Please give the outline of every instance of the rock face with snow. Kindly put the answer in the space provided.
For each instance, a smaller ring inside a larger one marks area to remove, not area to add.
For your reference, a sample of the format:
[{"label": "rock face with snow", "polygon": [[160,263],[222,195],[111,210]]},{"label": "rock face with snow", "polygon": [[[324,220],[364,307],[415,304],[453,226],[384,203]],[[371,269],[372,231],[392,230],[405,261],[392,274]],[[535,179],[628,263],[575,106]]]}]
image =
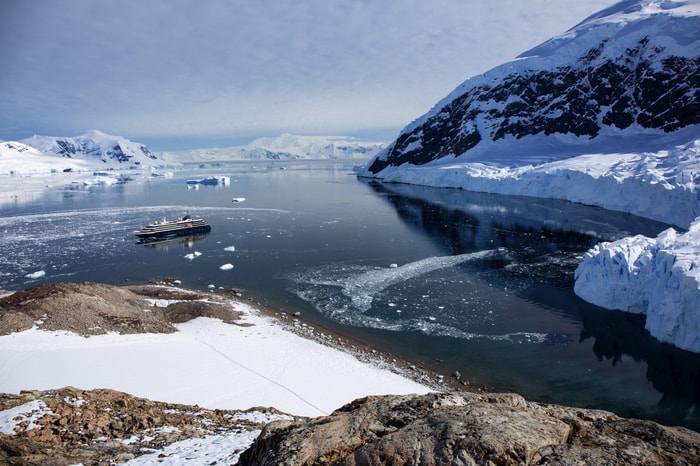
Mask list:
[{"label": "rock face with snow", "polygon": [[197,406],[158,402],[107,389],[83,390],[72,386],[59,389],[40,391],[24,391],[18,395],[0,394],[0,464],[9,465],[47,464],[56,465],[86,464],[97,465],[120,464],[141,456],[141,464],[157,463],[170,464],[217,464],[217,459],[223,464],[235,463],[241,450],[245,449],[266,423],[271,420],[292,418],[271,408],[260,408],[244,411],[207,409]]},{"label": "rock face with snow", "polygon": [[147,168],[163,165],[163,162],[144,145],[119,136],[111,136],[95,130],[79,136],[69,137],[33,136],[20,141],[8,141],[0,142],[0,175],[9,174],[22,174],[49,173],[65,171],[82,171],[132,169]]},{"label": "rock face with snow", "polygon": [[69,159],[59,158],[52,154],[46,154],[35,148],[21,142],[13,141],[0,142],[0,175],[25,174],[50,173],[64,171],[78,171],[91,169],[90,165],[87,161],[80,159]]},{"label": "rock face with snow", "polygon": [[136,167],[140,165],[149,166],[159,159],[144,145],[122,137],[109,135],[98,131],[91,131],[82,135],[71,137],[34,136],[25,139],[20,142],[32,147],[47,155],[54,155],[66,158],[75,158],[101,162],[106,167]]},{"label": "rock face with snow", "polygon": [[166,160],[181,162],[197,162],[235,160],[286,160],[309,159],[356,159],[366,161],[385,147],[385,143],[375,142],[364,142],[351,138],[339,136],[306,136],[286,134],[275,137],[265,137],[256,139],[246,146],[236,146],[223,148],[201,149],[177,152],[167,152],[162,155]]},{"label": "rock face with snow", "polygon": [[659,340],[693,352],[700,352],[700,218],[697,218],[688,232],[681,234],[672,229],[665,230],[654,239],[639,235],[610,243],[601,243],[586,253],[584,260],[576,270],[574,292],[585,300],[602,307],[646,315],[646,329]]},{"label": "rock face with snow", "polygon": [[[699,0],[650,2],[627,0],[595,14],[561,36],[552,39],[511,61],[464,82],[430,111],[404,128],[398,138],[365,166],[361,174],[389,181],[455,187],[483,191],[570,199],[660,219],[669,205],[654,209],[645,204],[669,191],[665,197],[682,196],[687,206],[677,223],[685,228],[697,216],[700,203],[696,185],[700,184],[700,166],[696,141],[700,136],[700,4]],[[648,153],[664,158],[667,151],[677,151],[683,145],[683,169],[670,160],[649,164],[644,155]],[[618,183],[626,183],[624,191],[640,192],[640,199],[619,199]],[[654,171],[658,165],[666,165],[663,180],[645,176],[648,170]],[[598,199],[586,200],[586,193],[601,193],[600,181],[611,184]],[[558,186],[548,187],[553,178],[560,178]],[[600,163],[610,167],[604,172],[596,168]],[[581,156],[597,155],[596,159],[581,160]],[[581,187],[561,186],[563,180]]]},{"label": "rock face with snow", "polygon": [[[518,59],[466,81],[425,115],[404,129],[398,139],[368,165],[367,171],[376,174],[388,167],[405,164],[422,165],[448,157],[472,158],[471,153],[487,162],[493,154],[473,150],[502,140],[517,149],[515,141],[537,135],[554,136],[561,135],[585,145],[590,140],[606,136],[631,136],[635,134],[668,133],[700,123],[700,20],[698,2],[674,1],[654,2],[624,1],[589,18],[566,33],[522,54]],[[519,159],[519,154],[495,155],[496,160]]]}]

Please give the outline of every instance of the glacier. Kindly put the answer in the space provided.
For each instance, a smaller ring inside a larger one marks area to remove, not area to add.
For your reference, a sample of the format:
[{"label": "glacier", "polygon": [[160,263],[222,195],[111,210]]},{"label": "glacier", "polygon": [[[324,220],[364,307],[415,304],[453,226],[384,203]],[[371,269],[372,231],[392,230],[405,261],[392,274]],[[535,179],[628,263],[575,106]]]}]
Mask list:
[{"label": "glacier", "polygon": [[693,352],[700,352],[700,216],[691,225],[687,232],[681,233],[672,228],[663,231],[655,239],[639,235],[629,237],[610,243],[600,243],[586,253],[582,262],[576,269],[574,291],[579,297],[601,307],[646,315],[645,327],[656,339]]},{"label": "glacier", "polygon": [[611,210],[621,211],[660,221],[686,229],[700,213],[700,138],[691,142],[652,152],[590,153],[550,162],[512,166],[484,163],[452,161],[437,165],[423,166],[404,166],[385,170],[383,181],[387,183],[402,183],[464,189],[491,193],[563,199],[588,205],[595,205]]}]

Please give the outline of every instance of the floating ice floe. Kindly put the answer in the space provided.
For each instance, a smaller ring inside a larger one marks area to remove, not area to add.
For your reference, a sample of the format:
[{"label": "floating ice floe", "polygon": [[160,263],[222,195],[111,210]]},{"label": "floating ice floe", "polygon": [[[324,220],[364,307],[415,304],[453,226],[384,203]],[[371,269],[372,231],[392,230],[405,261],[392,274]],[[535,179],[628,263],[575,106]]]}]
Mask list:
[{"label": "floating ice floe", "polygon": [[229,247],[225,247],[224,250],[228,252],[234,252],[235,250],[235,246],[227,246]]},{"label": "floating ice floe", "polygon": [[219,267],[222,270],[227,271],[233,269],[234,267],[232,264],[228,263],[225,264]]},{"label": "floating ice floe", "polygon": [[342,285],[344,294],[350,297],[354,306],[362,312],[367,311],[370,307],[374,297],[387,288],[401,282],[441,269],[455,266],[469,261],[480,260],[499,253],[495,250],[487,250],[478,252],[451,256],[431,257],[405,264],[400,267],[389,267],[393,270],[379,268],[370,270],[363,273],[345,278]]},{"label": "floating ice floe", "polygon": [[47,274],[46,273],[44,270],[40,270],[26,275],[24,276],[31,279],[35,279],[43,277]]},{"label": "floating ice floe", "polygon": [[192,260],[202,255],[202,253],[197,251],[194,252],[186,255],[183,257],[189,260]]},{"label": "floating ice floe", "polygon": [[247,199],[244,197],[234,197],[232,200],[233,203],[240,203],[245,201]]}]

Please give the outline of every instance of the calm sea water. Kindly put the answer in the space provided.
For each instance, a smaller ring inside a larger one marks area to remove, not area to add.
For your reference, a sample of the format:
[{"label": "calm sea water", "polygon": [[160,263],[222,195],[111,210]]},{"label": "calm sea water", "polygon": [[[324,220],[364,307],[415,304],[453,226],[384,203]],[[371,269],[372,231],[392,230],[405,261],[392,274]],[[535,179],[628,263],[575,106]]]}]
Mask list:
[{"label": "calm sea water", "polygon": [[[654,236],[668,226],[630,215],[565,202],[403,185],[386,185],[356,179],[348,162],[240,163],[175,171],[171,178],[132,174],[133,180],[114,186],[66,186],[58,174],[46,183],[55,186],[31,195],[21,195],[25,181],[10,177],[2,181],[17,185],[17,194],[0,200],[0,289],[20,289],[46,281],[94,281],[121,284],[176,277],[190,288],[242,288],[251,297],[289,311],[300,311],[308,319],[448,374],[456,370],[473,383],[495,390],[515,391],[535,400],[611,410],[625,416],[641,417],[700,430],[700,356],[661,344],[648,335],[639,316],[603,310],[579,300],[573,293],[573,272],[583,253],[596,243],[638,233]],[[213,225],[211,234],[148,246],[137,244],[132,232],[154,220],[184,215],[201,215]],[[185,181],[214,175],[231,177],[229,185],[190,189]],[[232,270],[221,270],[223,264],[233,264]]]}]

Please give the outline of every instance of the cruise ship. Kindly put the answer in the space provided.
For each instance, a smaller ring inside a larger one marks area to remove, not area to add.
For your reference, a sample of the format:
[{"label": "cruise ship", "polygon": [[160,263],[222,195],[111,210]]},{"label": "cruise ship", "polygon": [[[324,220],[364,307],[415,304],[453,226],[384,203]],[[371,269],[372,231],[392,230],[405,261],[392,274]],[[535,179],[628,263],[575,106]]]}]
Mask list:
[{"label": "cruise ship", "polygon": [[178,220],[165,220],[154,222],[134,233],[140,240],[145,241],[162,239],[170,237],[182,236],[194,234],[209,233],[212,227],[206,221],[199,217],[192,217],[186,215]]}]

